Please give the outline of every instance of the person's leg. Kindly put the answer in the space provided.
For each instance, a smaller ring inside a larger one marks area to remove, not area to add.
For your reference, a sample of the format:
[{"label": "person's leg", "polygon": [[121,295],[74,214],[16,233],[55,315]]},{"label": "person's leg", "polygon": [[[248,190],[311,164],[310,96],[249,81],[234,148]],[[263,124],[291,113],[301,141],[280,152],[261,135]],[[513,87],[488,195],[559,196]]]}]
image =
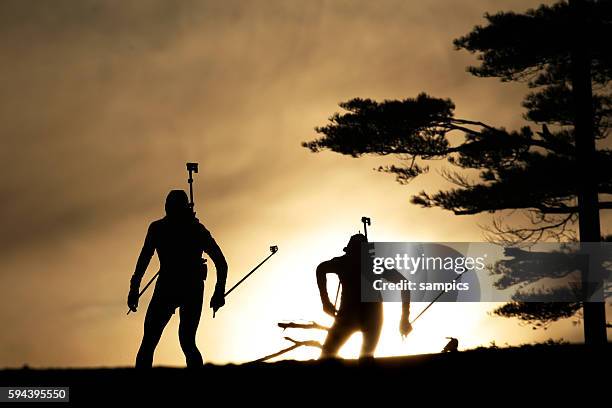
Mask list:
[{"label": "person's leg", "polygon": [[320,358],[331,358],[335,357],[342,346],[350,337],[355,332],[355,328],[350,325],[337,321],[329,330],[322,348]]},{"label": "person's leg", "polygon": [[144,324],[144,332],[141,344],[136,359],[136,368],[152,368],[154,352],[163,332],[173,313],[172,307],[165,304],[156,290],[148,307]]},{"label": "person's leg", "polygon": [[203,367],[203,360],[201,354],[198,349],[196,343],[196,334],[201,315],[203,300],[203,282],[202,285],[196,285],[193,289],[193,291],[180,308],[179,340],[182,349],[185,355],[187,367],[192,368]]},{"label": "person's leg", "polygon": [[376,348],[381,334],[383,319],[383,315],[382,304],[371,304],[363,313],[362,327],[361,327],[363,334],[363,340],[360,354],[360,358],[366,358],[373,357]]}]

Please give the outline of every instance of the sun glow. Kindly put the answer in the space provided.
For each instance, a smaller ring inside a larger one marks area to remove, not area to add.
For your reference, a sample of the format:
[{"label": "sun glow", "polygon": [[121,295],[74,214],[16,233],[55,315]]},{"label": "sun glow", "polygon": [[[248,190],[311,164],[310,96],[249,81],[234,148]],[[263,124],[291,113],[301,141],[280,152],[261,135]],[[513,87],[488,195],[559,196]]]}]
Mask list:
[{"label": "sun glow", "polygon": [[[276,324],[283,321],[314,321],[326,326],[333,325],[333,319],[322,311],[315,276],[315,269],[319,263],[343,254],[342,250],[351,233],[357,232],[359,225],[352,232],[347,226],[355,225],[356,214],[345,214],[328,222],[324,229],[306,225],[296,225],[300,235],[279,234],[283,239],[269,244],[279,244],[279,253],[231,295],[226,306],[212,320],[209,308],[204,309],[197,340],[207,361],[217,364],[248,362],[275,353],[292,345],[285,336],[301,341],[308,340],[325,341],[326,332],[319,330],[289,329],[283,331]],[[378,357],[440,352],[450,336],[459,338],[461,350],[487,343],[487,337],[485,320],[491,305],[478,303],[436,303],[414,325],[414,329],[405,340],[399,334],[401,304],[388,302],[384,307],[384,323],[376,353]],[[228,286],[234,283],[265,256],[267,247],[263,245],[253,248],[245,242],[226,255],[232,261]],[[183,357],[176,340],[176,317],[166,331],[156,358],[156,364],[183,365]],[[394,224],[383,215],[379,215],[369,234],[371,240],[386,241],[420,241],[417,237],[383,226]],[[272,360],[287,359],[307,360],[319,358],[320,349],[312,347],[300,347]],[[358,358],[361,345],[361,334],[355,333],[340,350],[339,356],[345,358]],[[334,302],[338,281],[334,274],[328,277],[328,294]],[[411,321],[426,307],[427,303],[413,303],[411,309]],[[236,234],[225,238],[241,244],[239,230]],[[206,300],[208,301],[215,278],[207,286]],[[253,254],[247,258],[242,254]]]},{"label": "sun glow", "polygon": [[[310,248],[301,255],[300,272],[291,276],[290,293],[280,310],[275,309],[273,314],[266,317],[266,328],[259,328],[267,335],[256,342],[260,345],[259,357],[289,347],[292,343],[282,339],[286,336],[299,340],[316,340],[323,343],[326,331],[291,329],[283,331],[276,327],[277,322],[285,320],[315,321],[321,324],[329,326],[333,323],[333,319],[322,312],[314,275],[315,267],[322,261],[342,254],[341,249],[348,238],[345,233],[330,234],[328,230],[326,234],[314,234],[318,237],[305,237],[291,244],[296,248]],[[486,315],[487,305],[472,303],[442,303],[433,305],[415,324],[413,332],[405,339],[401,338],[399,331],[401,308],[400,303],[386,303],[384,307],[384,322],[380,340],[376,353],[376,357],[407,355],[437,352],[441,351],[447,341],[446,337],[457,337],[461,339],[461,347],[480,345],[478,325]],[[343,346],[339,355],[344,358],[358,358],[361,343],[361,334],[355,333]],[[320,350],[309,347],[301,347],[276,359],[313,359],[319,356]],[[276,264],[269,274],[286,283],[289,278],[286,273],[288,267],[283,264]],[[333,275],[328,277],[328,293],[333,303],[335,297],[338,279]],[[399,234],[386,231],[381,227],[375,234],[389,241],[401,239]],[[411,319],[415,318],[428,303],[413,303],[411,313]],[[405,236],[403,240],[411,240]]]}]

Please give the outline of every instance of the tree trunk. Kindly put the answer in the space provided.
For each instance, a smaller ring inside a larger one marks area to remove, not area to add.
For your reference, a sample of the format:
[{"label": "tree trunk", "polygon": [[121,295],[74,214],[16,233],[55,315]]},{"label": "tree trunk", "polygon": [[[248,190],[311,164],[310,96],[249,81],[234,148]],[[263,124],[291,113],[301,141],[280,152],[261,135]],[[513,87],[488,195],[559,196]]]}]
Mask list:
[{"label": "tree trunk", "polygon": [[[575,125],[576,153],[578,177],[579,236],[581,242],[599,242],[601,238],[598,198],[596,159],[596,150],[594,126],[593,103],[591,76],[591,60],[588,49],[587,25],[584,0],[570,0],[570,5],[574,7],[576,26],[573,48],[571,58],[572,68],[572,85],[575,108]],[[607,343],[605,304],[602,298],[602,302],[585,302],[583,309],[584,336],[585,344],[598,345]],[[583,283],[589,291],[586,279],[583,279]],[[583,271],[584,276],[588,271]]]}]

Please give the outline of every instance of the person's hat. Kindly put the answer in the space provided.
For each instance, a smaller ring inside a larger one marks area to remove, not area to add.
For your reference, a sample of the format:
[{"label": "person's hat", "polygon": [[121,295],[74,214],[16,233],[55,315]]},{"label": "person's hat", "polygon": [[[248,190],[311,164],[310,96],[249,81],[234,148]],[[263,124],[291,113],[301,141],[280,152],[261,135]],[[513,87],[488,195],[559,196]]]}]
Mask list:
[{"label": "person's hat", "polygon": [[359,234],[352,235],[347,244],[343,249],[343,251],[347,253],[360,250],[362,242],[363,243],[368,243],[367,239],[363,234],[359,233]]},{"label": "person's hat", "polygon": [[167,196],[165,204],[165,210],[168,215],[181,215],[189,212],[190,209],[189,204],[189,200],[185,191],[183,190],[171,190]]}]

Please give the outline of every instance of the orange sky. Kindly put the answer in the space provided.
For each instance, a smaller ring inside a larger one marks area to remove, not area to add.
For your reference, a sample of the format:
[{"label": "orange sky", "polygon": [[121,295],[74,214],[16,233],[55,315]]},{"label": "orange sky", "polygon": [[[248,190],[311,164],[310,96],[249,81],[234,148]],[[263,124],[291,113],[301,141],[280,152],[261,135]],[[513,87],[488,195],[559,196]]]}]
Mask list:
[{"label": "orange sky", "polygon": [[[214,321],[206,308],[197,338],[207,362],[245,362],[286,346],[275,323],[283,319],[314,319],[329,324],[320,308],[313,270],[319,262],[339,254],[348,236],[359,229],[362,214],[373,218],[371,237],[379,241],[481,241],[486,216],[460,217],[435,209],[419,209],[408,203],[410,195],[423,189],[434,190],[445,185],[435,171],[403,187],[390,176],[371,171],[380,164],[393,163],[393,158],[352,159],[331,153],[311,154],[299,144],[314,137],[313,127],[324,124],[340,102],[356,96],[380,99],[414,96],[421,91],[455,100],[458,116],[513,128],[521,124],[523,86],[470,77],[464,70],[474,57],[454,50],[451,41],[481,22],[484,11],[523,10],[541,3],[528,0],[410,1],[125,1],[5,1],[0,4],[0,112],[2,189],[0,193],[0,321],[0,366],[68,366],[132,364],[141,336],[144,307],[136,314],[125,317],[128,284],[148,223],[163,215],[163,201],[169,189],[186,187],[185,161],[200,162],[195,188],[198,216],[215,236],[229,260],[230,285],[266,255],[270,244],[277,244],[281,251],[229,299]],[[581,339],[581,328],[568,321],[554,325],[546,332],[535,332],[512,321],[486,315],[495,305],[465,304],[435,305],[403,344],[396,332],[399,305],[390,304],[378,355],[439,351],[448,335],[460,338],[462,348],[495,342],[512,344],[549,338]],[[173,318],[156,353],[156,364],[183,365]],[[301,358],[317,357],[315,349],[290,355]],[[357,344],[353,338],[343,354],[355,355]]]}]

